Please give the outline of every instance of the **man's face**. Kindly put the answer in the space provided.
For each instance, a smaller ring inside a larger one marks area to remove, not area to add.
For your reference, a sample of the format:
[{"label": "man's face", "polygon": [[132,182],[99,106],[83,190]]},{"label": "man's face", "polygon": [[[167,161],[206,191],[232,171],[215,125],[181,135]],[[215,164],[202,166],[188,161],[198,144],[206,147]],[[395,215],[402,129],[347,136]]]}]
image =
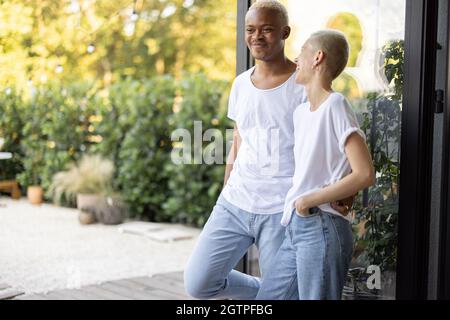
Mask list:
[{"label": "man's face", "polygon": [[246,28],[245,37],[247,45],[253,57],[258,60],[269,61],[284,51],[284,41],[289,36],[290,28],[282,24],[282,20],[276,12],[270,9],[262,8],[256,8],[249,11],[246,16]]}]

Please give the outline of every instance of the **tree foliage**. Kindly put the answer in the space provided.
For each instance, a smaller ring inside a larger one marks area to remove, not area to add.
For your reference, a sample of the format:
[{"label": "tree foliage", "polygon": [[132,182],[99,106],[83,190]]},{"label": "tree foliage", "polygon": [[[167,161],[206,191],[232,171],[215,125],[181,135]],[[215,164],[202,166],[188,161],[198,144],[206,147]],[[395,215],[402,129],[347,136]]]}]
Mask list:
[{"label": "tree foliage", "polygon": [[[139,78],[147,78],[160,74],[171,74],[179,78],[184,71],[193,73],[202,72],[211,78],[231,80],[234,74],[235,56],[235,1],[229,0],[221,1],[220,5],[210,0],[175,0],[167,1],[151,0],[141,1],[119,0],[115,1],[101,0],[72,0],[68,1],[50,0],[10,0],[0,2],[0,85],[13,85],[27,88],[28,80],[32,80],[35,85],[45,83],[51,80],[59,80],[63,83],[82,80],[95,81],[107,86],[117,80],[128,77]],[[94,45],[94,52],[87,52],[90,44]]]}]

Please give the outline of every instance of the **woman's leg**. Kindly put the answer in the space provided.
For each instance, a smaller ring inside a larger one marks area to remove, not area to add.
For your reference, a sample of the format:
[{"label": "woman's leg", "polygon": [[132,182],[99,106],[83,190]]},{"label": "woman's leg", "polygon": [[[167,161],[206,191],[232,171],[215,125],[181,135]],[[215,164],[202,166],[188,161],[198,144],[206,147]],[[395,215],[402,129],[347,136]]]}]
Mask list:
[{"label": "woman's leg", "polygon": [[341,300],[343,290],[347,277],[348,271],[352,257],[353,249],[353,237],[351,225],[348,221],[343,218],[332,214],[326,213],[324,216],[327,227],[330,231],[329,235],[330,241],[328,252],[328,279],[326,293],[326,299],[335,300]]},{"label": "woman's leg", "polygon": [[296,232],[295,242],[297,257],[297,266],[299,293],[300,300],[317,300],[322,299],[337,300],[341,300],[342,292],[351,259],[353,246],[353,239],[350,223],[345,219],[327,212],[320,211],[316,215],[305,217],[296,216],[292,221],[296,226]]},{"label": "woman's leg", "polygon": [[326,254],[328,239],[328,231],[323,222],[322,212],[317,213],[304,218],[294,212],[291,223],[293,232],[293,245],[295,246],[299,300],[320,300],[325,298],[326,294]]}]

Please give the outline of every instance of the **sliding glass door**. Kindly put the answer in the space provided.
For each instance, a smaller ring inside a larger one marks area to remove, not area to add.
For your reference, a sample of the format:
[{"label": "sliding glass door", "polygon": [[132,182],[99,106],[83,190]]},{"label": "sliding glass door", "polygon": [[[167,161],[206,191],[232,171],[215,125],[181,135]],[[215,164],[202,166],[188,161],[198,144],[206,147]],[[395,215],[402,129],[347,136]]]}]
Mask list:
[{"label": "sliding glass door", "polygon": [[[421,298],[426,294],[429,240],[430,207],[432,136],[434,109],[434,79],[436,64],[436,19],[438,11],[437,0],[280,0],[289,11],[292,33],[286,44],[288,58],[292,60],[296,57],[303,43],[313,31],[326,28],[338,29],[346,34],[351,46],[350,59],[345,72],[335,81],[334,89],[345,94],[356,112],[361,126],[365,132],[377,173],[377,182],[375,186],[359,194],[355,200],[352,212],[355,243],[352,263],[344,293],[344,299],[370,299]],[[256,249],[252,248],[245,260],[248,273],[259,275]],[[243,43],[238,44],[238,65],[243,69],[250,67],[251,59]],[[251,1],[238,1],[242,27],[245,15],[244,7],[248,7]]]}]

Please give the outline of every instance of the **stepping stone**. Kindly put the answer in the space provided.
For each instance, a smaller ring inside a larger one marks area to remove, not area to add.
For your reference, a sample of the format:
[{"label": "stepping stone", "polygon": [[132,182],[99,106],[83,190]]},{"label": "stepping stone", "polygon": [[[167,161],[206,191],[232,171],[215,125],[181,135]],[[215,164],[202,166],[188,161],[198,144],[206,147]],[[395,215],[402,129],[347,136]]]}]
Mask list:
[{"label": "stepping stone", "polygon": [[159,230],[152,232],[148,232],[145,236],[150,239],[162,242],[171,242],[180,240],[184,240],[188,239],[193,238],[193,234],[185,231],[173,228],[171,229]]},{"label": "stepping stone", "polygon": [[130,223],[125,223],[118,226],[118,231],[121,233],[127,233],[144,236],[145,235],[149,232],[162,229],[162,226],[156,223],[144,222],[128,222]]},{"label": "stepping stone", "polygon": [[171,242],[173,241],[189,239],[194,237],[193,233],[181,229],[181,228],[162,226],[161,224],[148,222],[129,222],[118,226],[118,231],[121,233],[126,233],[144,236],[152,240],[163,242]]}]

